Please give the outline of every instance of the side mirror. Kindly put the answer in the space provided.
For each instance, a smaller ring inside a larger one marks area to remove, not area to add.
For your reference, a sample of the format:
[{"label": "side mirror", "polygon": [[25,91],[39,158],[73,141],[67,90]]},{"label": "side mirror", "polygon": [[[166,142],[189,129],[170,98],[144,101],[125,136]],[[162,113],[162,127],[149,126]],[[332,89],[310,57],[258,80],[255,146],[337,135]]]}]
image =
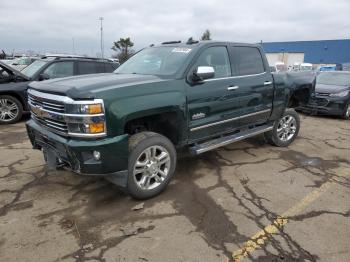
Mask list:
[{"label": "side mirror", "polygon": [[50,79],[50,76],[47,74],[43,73],[39,75],[38,80],[41,81]]},{"label": "side mirror", "polygon": [[204,81],[202,80],[213,78],[215,74],[215,71],[213,67],[209,66],[200,66],[196,68],[193,73],[193,80],[196,81]]}]

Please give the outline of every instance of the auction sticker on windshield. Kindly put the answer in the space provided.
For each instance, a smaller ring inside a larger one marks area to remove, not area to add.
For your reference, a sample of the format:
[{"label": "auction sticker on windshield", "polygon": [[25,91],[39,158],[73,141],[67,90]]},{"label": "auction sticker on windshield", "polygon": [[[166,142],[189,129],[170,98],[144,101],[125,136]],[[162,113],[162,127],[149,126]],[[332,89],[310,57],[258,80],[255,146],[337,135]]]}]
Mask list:
[{"label": "auction sticker on windshield", "polygon": [[188,53],[193,49],[189,48],[175,48],[171,51],[174,52],[184,53]]}]

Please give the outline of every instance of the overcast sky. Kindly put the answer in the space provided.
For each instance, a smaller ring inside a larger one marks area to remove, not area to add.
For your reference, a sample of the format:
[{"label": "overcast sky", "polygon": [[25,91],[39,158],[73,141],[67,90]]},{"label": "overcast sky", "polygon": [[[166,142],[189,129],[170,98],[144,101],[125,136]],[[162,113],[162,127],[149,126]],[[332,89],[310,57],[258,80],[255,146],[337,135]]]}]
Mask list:
[{"label": "overcast sky", "polygon": [[111,47],[113,42],[121,37],[130,37],[135,44],[135,50],[151,44],[169,40],[180,40],[193,36],[197,40],[206,28],[211,31],[213,40],[226,40],[244,42],[303,40],[330,39],[350,38],[350,0],[296,0],[292,1],[274,0],[216,0],[174,0],[170,1],[154,0],[135,1],[103,0],[96,1],[76,0],[1,0],[0,9],[0,48],[8,52],[32,50],[40,52],[58,52],[73,53],[73,39],[76,53],[81,54],[95,55],[100,50],[99,25],[99,16],[104,17],[104,49],[107,56],[112,54]]}]

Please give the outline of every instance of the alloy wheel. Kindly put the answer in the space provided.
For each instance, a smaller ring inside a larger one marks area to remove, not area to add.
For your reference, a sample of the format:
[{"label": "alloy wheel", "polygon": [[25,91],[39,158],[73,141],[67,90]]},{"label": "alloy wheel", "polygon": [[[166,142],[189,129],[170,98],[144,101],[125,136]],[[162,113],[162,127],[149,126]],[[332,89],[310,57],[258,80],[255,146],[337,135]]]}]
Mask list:
[{"label": "alloy wheel", "polygon": [[281,141],[286,142],[292,139],[294,136],[296,132],[297,128],[297,122],[295,118],[291,115],[287,115],[283,117],[280,119],[277,129],[277,133],[278,137]]},{"label": "alloy wheel", "polygon": [[5,98],[1,99],[0,100],[0,121],[5,122],[9,122],[13,120],[18,116],[19,110],[18,105],[13,101],[9,99]]},{"label": "alloy wheel", "polygon": [[135,181],[139,188],[143,190],[151,190],[161,185],[168,175],[169,173],[171,161],[169,153],[164,147],[156,145],[146,148],[139,156],[136,161],[134,165],[133,172],[133,177]]}]

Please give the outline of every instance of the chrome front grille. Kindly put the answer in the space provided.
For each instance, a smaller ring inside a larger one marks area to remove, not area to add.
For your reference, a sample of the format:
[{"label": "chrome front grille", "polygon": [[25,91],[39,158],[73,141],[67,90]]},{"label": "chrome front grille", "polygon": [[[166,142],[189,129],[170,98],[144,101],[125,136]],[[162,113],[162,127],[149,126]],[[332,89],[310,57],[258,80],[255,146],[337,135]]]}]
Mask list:
[{"label": "chrome front grille", "polygon": [[65,111],[65,107],[64,103],[58,101],[54,101],[40,97],[30,94],[28,94],[28,100],[30,104],[34,106],[39,107],[46,110],[55,112],[64,113]]},{"label": "chrome front grille", "polygon": [[42,118],[37,115],[32,111],[32,119],[33,119],[38,123],[44,126],[53,131],[54,131],[63,135],[67,135],[68,133],[68,127],[66,123],[50,119],[44,117]]}]

